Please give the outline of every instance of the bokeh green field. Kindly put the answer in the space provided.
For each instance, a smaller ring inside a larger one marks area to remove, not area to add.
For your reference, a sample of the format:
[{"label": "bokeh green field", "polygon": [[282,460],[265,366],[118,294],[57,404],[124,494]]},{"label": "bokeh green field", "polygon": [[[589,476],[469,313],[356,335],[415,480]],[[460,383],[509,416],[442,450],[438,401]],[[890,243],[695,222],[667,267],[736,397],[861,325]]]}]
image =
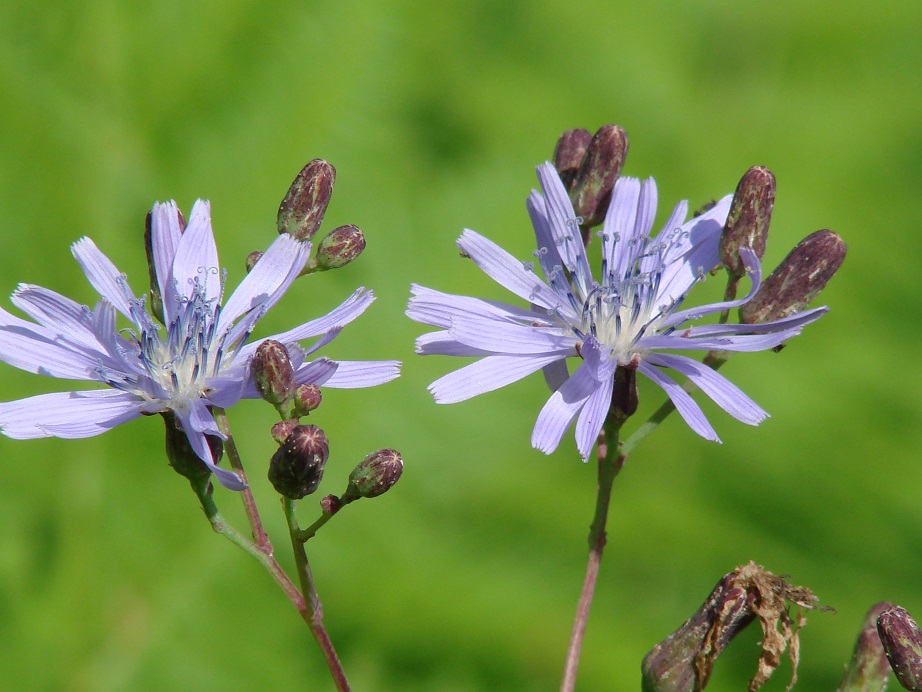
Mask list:
[{"label": "bokeh green field", "polygon": [[[187,211],[196,197],[210,198],[222,262],[236,286],[246,254],[272,242],[277,205],[299,167],[316,156],[333,162],[339,177],[325,227],[354,222],[367,232],[367,253],[346,269],[299,281],[259,327],[267,335],[322,314],[362,284],[376,290],[377,303],[324,352],[332,357],[402,359],[402,378],[370,391],[329,391],[317,417],[333,447],[321,493],[341,492],[349,469],[373,448],[396,446],[406,457],[405,476],[389,495],[349,507],[309,545],[326,621],[356,690],[549,690],[557,687],[584,564],[596,469],[579,461],[571,435],[550,458],[531,449],[528,435],[547,394],[539,376],[459,405],[436,406],[425,386],[459,363],[413,356],[413,339],[425,330],[402,316],[411,283],[502,299],[506,294],[459,256],[453,242],[464,227],[474,228],[526,260],[533,246],[523,200],[536,182],[532,167],[549,157],[560,131],[618,122],[632,140],[626,174],[657,177],[662,209],[685,197],[695,206],[731,191],[749,165],[767,165],[779,179],[767,264],[774,266],[799,239],[818,228],[836,229],[849,243],[849,258],[821,300],[832,310],[781,353],[742,354],[723,371],[773,415],[756,429],[704,404],[724,444],[708,443],[672,419],[636,451],[615,485],[609,539],[580,669],[579,690],[638,690],[641,656],[693,612],[722,574],[751,559],[812,589],[838,612],[814,614],[803,632],[799,690],[834,690],[865,610],[879,599],[893,600],[922,617],[922,297],[922,4],[807,2],[354,2],[114,2],[29,3],[16,0],[0,8],[0,293],[9,294],[20,281],[45,285],[91,305],[97,298],[69,253],[70,242],[89,234],[143,292],[146,274],[141,236],[144,215],[155,200],[175,199]],[[7,690],[181,690],[332,689],[320,657],[298,617],[257,563],[212,533],[185,482],[165,465],[161,422],[144,418],[90,440],[0,441],[0,679]],[[270,406],[245,401],[230,417],[280,558],[288,565],[284,520],[262,471],[272,450]],[[720,659],[710,690],[740,690],[756,668],[758,632],[740,636]],[[2,365],[3,401],[67,387]],[[661,392],[644,386],[639,418],[659,405]],[[224,511],[240,521],[237,497],[219,490]],[[791,672],[787,662],[766,689],[783,690]],[[314,519],[318,504],[308,497],[301,509],[304,522]]]}]

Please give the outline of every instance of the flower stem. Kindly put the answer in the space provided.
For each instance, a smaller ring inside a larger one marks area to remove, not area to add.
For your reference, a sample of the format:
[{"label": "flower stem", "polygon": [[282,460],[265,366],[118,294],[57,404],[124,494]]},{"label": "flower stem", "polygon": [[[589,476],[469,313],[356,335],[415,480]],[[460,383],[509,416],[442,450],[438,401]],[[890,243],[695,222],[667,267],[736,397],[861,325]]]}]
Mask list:
[{"label": "flower stem", "polygon": [[198,497],[202,507],[215,532],[223,536],[260,562],[280,587],[286,596],[298,611],[303,613],[306,609],[304,598],[281,567],[275,560],[271,552],[267,552],[263,546],[259,545],[248,539],[225,520],[216,506],[211,491],[210,483],[207,479],[200,483],[192,482],[192,486]]},{"label": "flower stem", "polygon": [[299,538],[300,530],[295,510],[295,501],[283,497],[284,510],[289,529],[297,572],[309,611],[302,614],[323,654],[338,692],[348,692],[350,687],[340,661],[330,638],[323,625],[323,608],[317,593],[303,543]]},{"label": "flower stem", "polygon": [[233,437],[231,433],[225,409],[216,407],[212,411],[221,432],[225,435],[224,446],[232,467],[237,474],[247,486],[240,492],[248,519],[251,526],[254,539],[258,545],[270,554],[272,553],[272,547],[267,534],[263,528],[256,504],[247,480],[246,474]]},{"label": "flower stem", "polygon": [[600,564],[607,536],[605,531],[613,483],[623,466],[626,455],[620,452],[618,442],[620,425],[611,425],[607,422],[603,430],[604,440],[599,443],[598,478],[598,487],[595,513],[590,528],[588,540],[589,546],[589,555],[586,571],[569,642],[561,688],[561,692],[570,692],[574,689],[581,650],[588,616],[594,594]]}]

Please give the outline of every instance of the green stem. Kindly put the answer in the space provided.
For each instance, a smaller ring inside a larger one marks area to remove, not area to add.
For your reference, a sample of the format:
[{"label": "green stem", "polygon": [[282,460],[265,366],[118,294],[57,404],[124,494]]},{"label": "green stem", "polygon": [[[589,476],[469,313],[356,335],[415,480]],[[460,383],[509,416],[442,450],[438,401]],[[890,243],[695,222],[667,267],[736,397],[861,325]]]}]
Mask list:
[{"label": "green stem", "polygon": [[309,611],[304,613],[304,618],[323,654],[338,692],[348,692],[350,687],[340,661],[330,638],[323,625],[323,614],[322,605],[316,590],[312,574],[303,543],[299,536],[301,534],[295,510],[295,501],[283,497],[284,510],[289,529],[297,572]]},{"label": "green stem", "polygon": [[231,466],[246,486],[240,493],[251,528],[254,539],[258,545],[271,555],[273,549],[269,538],[263,528],[256,504],[251,490],[233,437],[231,433],[226,413],[223,408],[214,407],[212,412],[220,430],[225,436],[224,445],[225,450],[230,460]]},{"label": "green stem", "polygon": [[280,587],[286,596],[300,613],[304,613],[306,609],[304,597],[273,557],[271,550],[266,551],[264,546],[259,545],[248,539],[225,520],[216,506],[212,494],[209,479],[198,483],[192,481],[192,486],[214,531],[224,537],[260,562]]},{"label": "green stem", "polygon": [[569,642],[561,688],[561,692],[570,692],[574,689],[581,650],[587,621],[592,602],[600,564],[607,536],[605,531],[613,483],[623,466],[626,455],[620,452],[618,445],[620,424],[612,425],[607,421],[603,429],[604,441],[599,442],[598,487],[595,513],[589,530],[589,555],[586,571]]}]

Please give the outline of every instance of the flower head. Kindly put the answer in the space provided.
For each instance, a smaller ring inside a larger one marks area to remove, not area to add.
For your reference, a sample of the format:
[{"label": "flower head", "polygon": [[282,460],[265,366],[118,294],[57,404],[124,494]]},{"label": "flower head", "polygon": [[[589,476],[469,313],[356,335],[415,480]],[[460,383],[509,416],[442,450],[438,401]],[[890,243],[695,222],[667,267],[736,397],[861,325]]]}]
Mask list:
[{"label": "flower head", "polygon": [[[527,202],[537,241],[535,260],[545,279],[535,273],[535,262],[523,263],[481,235],[465,229],[457,245],[493,280],[529,303],[529,308],[442,293],[416,285],[406,314],[414,320],[442,328],[417,339],[417,353],[482,357],[477,361],[434,381],[429,388],[438,403],[454,403],[490,391],[542,369],[553,393],[537,417],[531,444],[546,453],[553,452],[574,420],[577,447],[586,460],[610,409],[616,368],[635,369],[663,388],[689,426],[701,436],[718,442],[718,437],[694,399],[663,370],[671,369],[687,377],[729,414],[748,424],[757,424],[768,415],[735,385],[697,360],[670,351],[704,350],[753,351],[774,348],[827,311],[821,307],[760,325],[723,324],[688,326],[693,320],[746,303],[762,280],[759,258],[747,248],[740,248],[753,288],[745,298],[688,309],[680,309],[691,288],[719,263],[718,246],[732,197],[727,195],[705,213],[686,221],[688,202],[678,203],[660,233],[651,236],[657,203],[656,182],[626,177],[618,179],[600,232],[602,260],[600,281],[592,277],[573,206],[552,164],[537,167],[542,193],[534,191]],[[568,373],[566,358],[582,358],[574,373]]]},{"label": "flower head", "polygon": [[[216,465],[206,436],[223,437],[210,410],[212,406],[227,408],[242,398],[260,397],[251,373],[251,359],[262,340],[247,341],[258,320],[280,299],[307,262],[311,246],[284,233],[277,238],[222,306],[226,274],[220,270],[207,201],[198,200],[186,228],[174,202],[155,205],[151,215],[151,261],[162,304],[164,326],[156,322],[120,272],[88,237],[74,243],[72,252],[101,298],[92,309],[43,287],[21,284],[10,300],[35,322],[24,320],[0,309],[0,360],[21,369],[58,378],[102,383],[109,388],[46,394],[0,404],[0,431],[11,438],[22,439],[45,437],[80,438],[96,435],[141,415],[171,411],[195,452],[225,487],[237,490],[246,487],[237,475]],[[327,315],[270,338],[282,343],[290,352],[296,383],[343,387],[373,386],[397,377],[399,363],[392,361],[339,362],[321,358],[311,361],[306,357],[333,339],[343,327],[364,312],[374,299],[372,292],[360,289]],[[130,322],[128,329],[116,329],[117,312]],[[319,336],[311,346],[303,349],[297,342]]]}]

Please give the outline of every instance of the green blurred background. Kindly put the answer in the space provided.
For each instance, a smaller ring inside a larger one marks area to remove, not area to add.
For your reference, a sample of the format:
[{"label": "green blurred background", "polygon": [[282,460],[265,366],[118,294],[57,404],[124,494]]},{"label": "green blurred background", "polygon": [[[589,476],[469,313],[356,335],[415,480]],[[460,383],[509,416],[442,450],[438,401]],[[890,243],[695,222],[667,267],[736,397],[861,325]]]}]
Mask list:
[{"label": "green blurred background", "polygon": [[[803,632],[799,690],[834,689],[866,608],[888,598],[922,617],[922,448],[919,359],[922,186],[922,4],[811,2],[353,2],[101,2],[5,3],[0,11],[0,209],[3,218],[0,292],[9,294],[20,281],[45,285],[89,304],[96,300],[67,247],[88,234],[143,291],[146,273],[141,236],[144,214],[155,200],[175,199],[187,211],[196,197],[210,198],[222,261],[236,286],[247,253],[272,241],[277,205],[300,166],[317,156],[335,163],[339,178],[325,228],[351,221],[365,230],[369,247],[358,262],[340,271],[300,281],[259,327],[265,335],[321,314],[362,284],[376,290],[378,303],[324,352],[333,357],[402,359],[403,377],[371,391],[329,391],[315,421],[329,432],[333,452],[320,493],[341,492],[350,467],[373,448],[396,446],[407,460],[404,479],[388,496],[357,504],[336,518],[309,547],[328,626],[356,690],[555,690],[584,569],[596,469],[579,461],[571,435],[550,458],[529,448],[530,430],[547,394],[539,376],[462,404],[437,407],[425,386],[460,362],[413,356],[413,338],[426,330],[403,317],[410,282],[498,299],[508,296],[458,255],[454,241],[464,226],[476,229],[526,260],[533,246],[523,201],[563,129],[619,123],[632,139],[626,174],[658,177],[662,210],[684,197],[695,206],[731,191],[749,165],[769,165],[779,180],[767,265],[773,266],[806,234],[822,227],[840,231],[851,249],[844,267],[822,298],[832,311],[782,352],[742,355],[723,371],[773,415],[757,429],[704,405],[725,444],[706,443],[675,418],[639,447],[615,485],[608,544],[580,667],[580,690],[637,690],[641,657],[696,609],[722,574],[751,559],[812,589],[839,612],[814,614]],[[90,440],[0,441],[0,679],[9,690],[331,689],[322,661],[294,611],[257,563],[212,533],[185,482],[165,465],[161,422],[142,419]],[[262,471],[272,450],[270,406],[246,401],[230,415],[280,559],[289,564],[282,515]],[[752,627],[719,660],[710,690],[740,690],[756,668],[758,633]],[[3,400],[68,387],[1,366]],[[645,387],[639,417],[659,405],[660,391]],[[783,690],[791,672],[787,661],[767,689]],[[237,498],[221,491],[221,507],[238,520]],[[316,499],[302,505],[303,521],[315,518]]]}]

